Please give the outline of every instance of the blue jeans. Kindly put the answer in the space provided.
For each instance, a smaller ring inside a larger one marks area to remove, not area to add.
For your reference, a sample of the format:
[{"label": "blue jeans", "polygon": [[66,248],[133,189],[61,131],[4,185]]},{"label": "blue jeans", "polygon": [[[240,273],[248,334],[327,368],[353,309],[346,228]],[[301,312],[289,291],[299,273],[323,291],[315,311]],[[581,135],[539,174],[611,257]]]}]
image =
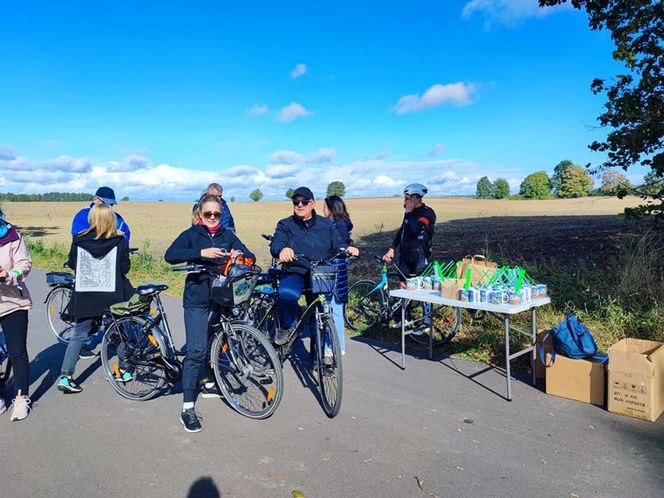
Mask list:
[{"label": "blue jeans", "polygon": [[208,349],[208,327],[211,311],[209,307],[184,308],[185,335],[186,337],[186,353],[183,364],[183,373],[182,377],[183,397],[184,402],[195,402],[198,392],[200,378],[207,376],[208,372],[208,368],[206,364]]},{"label": "blue jeans", "polygon": [[281,329],[290,329],[300,316],[301,310],[298,301],[303,292],[304,284],[304,276],[299,274],[291,273],[284,273],[281,279],[278,292],[278,312]]},{"label": "blue jeans", "polygon": [[344,303],[339,303],[334,296],[329,296],[328,301],[330,305],[330,309],[337,331],[339,339],[340,348],[342,351],[345,350],[345,326],[343,312]]},{"label": "blue jeans", "polygon": [[81,349],[88,337],[88,333],[93,323],[93,319],[86,319],[75,324],[74,332],[67,346],[64,357],[61,369],[61,375],[66,376],[70,376],[74,373]]}]

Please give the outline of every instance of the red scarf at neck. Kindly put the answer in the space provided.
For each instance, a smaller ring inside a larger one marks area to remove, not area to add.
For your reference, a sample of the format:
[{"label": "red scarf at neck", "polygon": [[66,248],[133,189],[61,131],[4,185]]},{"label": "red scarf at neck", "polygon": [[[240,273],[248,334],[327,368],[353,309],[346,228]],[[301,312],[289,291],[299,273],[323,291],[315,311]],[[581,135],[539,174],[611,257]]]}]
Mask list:
[{"label": "red scarf at neck", "polygon": [[215,234],[221,227],[221,224],[216,225],[215,227],[211,227],[207,225],[202,221],[204,220],[199,220],[198,225],[200,225],[206,227],[211,234]]}]

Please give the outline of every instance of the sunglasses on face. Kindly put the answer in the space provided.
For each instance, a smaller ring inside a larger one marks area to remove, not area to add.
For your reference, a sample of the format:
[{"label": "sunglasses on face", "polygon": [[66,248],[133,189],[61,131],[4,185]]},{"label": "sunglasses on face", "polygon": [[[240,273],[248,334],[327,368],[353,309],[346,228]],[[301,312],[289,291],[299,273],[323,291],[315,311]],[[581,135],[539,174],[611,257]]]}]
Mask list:
[{"label": "sunglasses on face", "polygon": [[292,202],[294,206],[303,205],[301,206],[306,206],[312,201],[308,199],[293,199]]},{"label": "sunglasses on face", "polygon": [[206,219],[210,219],[214,218],[219,219],[221,215],[221,212],[217,211],[206,211],[203,213],[203,217]]}]

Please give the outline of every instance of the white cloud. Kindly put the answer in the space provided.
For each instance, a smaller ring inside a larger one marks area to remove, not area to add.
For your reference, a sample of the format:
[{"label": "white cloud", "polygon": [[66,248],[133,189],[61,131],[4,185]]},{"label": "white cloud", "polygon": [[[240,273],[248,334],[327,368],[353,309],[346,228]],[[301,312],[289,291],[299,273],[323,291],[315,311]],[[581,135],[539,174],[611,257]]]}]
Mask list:
[{"label": "white cloud", "polygon": [[16,156],[15,152],[11,147],[7,146],[0,145],[0,160],[5,160],[7,161],[12,160],[16,158]]},{"label": "white cloud", "polygon": [[291,71],[290,75],[291,79],[296,79],[304,75],[307,71],[307,65],[304,63],[300,63],[295,66],[295,68]]},{"label": "white cloud", "polygon": [[472,0],[464,6],[462,13],[462,17],[467,19],[477,13],[484,18],[484,26],[488,29],[497,24],[512,26],[525,19],[532,18],[542,18],[560,10],[570,8],[565,5],[543,8],[539,6],[538,0]]},{"label": "white cloud", "polygon": [[428,157],[435,157],[439,154],[446,151],[446,147],[442,144],[435,144],[431,149],[427,151],[424,155]]},{"label": "white cloud", "polygon": [[313,114],[313,112],[308,110],[303,106],[296,102],[292,102],[287,106],[283,107],[279,112],[278,119],[283,122],[289,122],[299,117],[308,116]]},{"label": "white cloud", "polygon": [[471,97],[478,91],[478,85],[473,83],[467,84],[459,82],[444,85],[439,83],[431,86],[421,95],[414,94],[402,96],[395,105],[390,110],[400,115],[412,112],[420,112],[447,104],[459,106],[469,105],[471,102]]},{"label": "white cloud", "polygon": [[261,116],[266,114],[269,112],[269,108],[267,105],[263,104],[254,104],[253,106],[246,110],[247,114],[254,116]]},{"label": "white cloud", "polygon": [[234,196],[238,199],[247,199],[248,192],[259,187],[268,199],[281,199],[286,189],[304,185],[309,186],[317,196],[324,196],[327,185],[334,180],[344,182],[348,196],[389,196],[400,193],[407,183],[418,182],[428,185],[432,195],[464,195],[474,193],[477,180],[485,175],[495,178],[502,172],[515,192],[521,180],[518,175],[496,165],[485,165],[462,159],[391,160],[381,159],[369,159],[340,164],[332,164],[336,154],[333,148],[324,147],[308,153],[301,153],[285,150],[277,151],[269,157],[271,164],[261,167],[243,164],[212,170],[204,170],[166,164],[153,165],[147,157],[135,154],[116,161],[102,162],[86,157],[61,156],[52,160],[34,162],[15,154],[13,159],[0,159],[0,183],[2,190],[20,193],[42,193],[50,191],[81,192],[93,192],[101,185],[111,186],[119,197],[127,195],[133,200],[192,200],[197,198],[203,188],[212,181],[222,183],[226,197]]}]

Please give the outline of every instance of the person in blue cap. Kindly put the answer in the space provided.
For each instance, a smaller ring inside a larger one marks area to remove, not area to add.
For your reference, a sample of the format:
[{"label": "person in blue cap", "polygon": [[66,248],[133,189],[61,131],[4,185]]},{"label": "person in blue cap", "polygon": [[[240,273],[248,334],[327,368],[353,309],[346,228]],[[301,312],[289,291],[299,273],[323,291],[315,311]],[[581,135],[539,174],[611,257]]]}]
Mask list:
[{"label": "person in blue cap", "polygon": [[[93,206],[101,204],[105,204],[112,206],[117,204],[114,191],[109,187],[103,186],[98,188],[90,205],[80,210],[74,217],[72,222],[71,233],[73,237],[90,228],[88,217],[90,211]],[[129,244],[131,231],[128,225],[119,213],[116,212],[117,224],[117,231],[124,236],[125,239]]]}]

